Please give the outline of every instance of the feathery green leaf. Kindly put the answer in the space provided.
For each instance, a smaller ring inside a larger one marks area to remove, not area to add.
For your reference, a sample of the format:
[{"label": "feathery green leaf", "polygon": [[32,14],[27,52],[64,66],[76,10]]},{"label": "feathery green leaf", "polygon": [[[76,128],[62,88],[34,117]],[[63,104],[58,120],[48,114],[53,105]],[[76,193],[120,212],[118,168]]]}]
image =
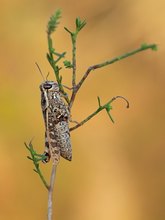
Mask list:
[{"label": "feathery green leaf", "polygon": [[55,31],[59,23],[59,19],[61,18],[61,10],[59,9],[56,11],[55,12],[50,18],[47,25],[47,34],[50,35]]},{"label": "feathery green leaf", "polygon": [[76,17],[76,23],[75,21],[76,25],[76,29],[78,33],[86,24],[86,21],[85,20],[81,21],[82,20],[78,17],[77,19]]}]

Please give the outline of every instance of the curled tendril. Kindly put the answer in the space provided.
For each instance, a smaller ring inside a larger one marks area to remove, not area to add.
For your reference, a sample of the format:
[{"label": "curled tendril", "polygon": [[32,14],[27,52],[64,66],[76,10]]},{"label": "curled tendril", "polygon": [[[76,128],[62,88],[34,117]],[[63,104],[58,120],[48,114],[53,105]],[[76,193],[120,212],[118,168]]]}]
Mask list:
[{"label": "curled tendril", "polygon": [[116,96],[112,98],[111,102],[112,102],[119,98],[124,100],[125,101],[127,105],[126,104],[126,108],[129,108],[130,106],[129,102],[125,97],[121,96]]}]

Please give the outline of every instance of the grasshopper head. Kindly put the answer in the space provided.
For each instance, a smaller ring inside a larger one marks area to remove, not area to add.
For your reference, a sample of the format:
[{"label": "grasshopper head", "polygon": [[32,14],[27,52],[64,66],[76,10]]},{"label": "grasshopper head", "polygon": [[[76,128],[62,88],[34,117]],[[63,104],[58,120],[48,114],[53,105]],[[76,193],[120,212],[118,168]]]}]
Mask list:
[{"label": "grasshopper head", "polygon": [[43,91],[54,91],[59,92],[59,87],[57,83],[53,81],[47,81],[43,82],[40,86],[40,90]]}]

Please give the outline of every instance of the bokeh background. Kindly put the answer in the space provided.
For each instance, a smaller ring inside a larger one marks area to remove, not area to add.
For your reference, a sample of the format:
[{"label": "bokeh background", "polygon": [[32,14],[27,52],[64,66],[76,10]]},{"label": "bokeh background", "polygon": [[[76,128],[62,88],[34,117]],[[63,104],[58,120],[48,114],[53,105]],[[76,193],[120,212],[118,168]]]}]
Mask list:
[{"label": "bokeh background", "polygon": [[[164,90],[165,84],[164,63],[165,49],[164,45],[165,33],[164,25],[165,21],[165,2],[161,0],[141,0],[137,1],[127,0],[93,0],[89,1],[61,0],[52,1],[48,0],[33,1],[29,0],[1,0],[0,11],[0,111],[0,220],[17,220],[21,219],[28,220],[46,220],[47,204],[47,193],[40,180],[33,170],[33,165],[26,157],[28,153],[24,146],[23,142],[28,141],[34,136],[34,145],[38,152],[43,152],[44,140],[44,127],[40,105],[40,96],[39,85],[42,79],[35,65],[37,61],[45,75],[50,72],[49,78],[53,80],[54,76],[45,56],[47,50],[46,25],[49,18],[57,8],[61,8],[63,13],[60,26],[54,36],[56,47],[59,51],[68,51],[66,58],[70,59],[71,43],[69,35],[64,31],[63,26],[74,29],[74,21],[77,16],[86,19],[87,24],[78,37],[77,57],[78,67],[78,80],[90,64],[96,64],[139,47],[144,42],[158,44],[159,49],[156,53],[148,50],[105,68],[99,69],[92,73],[80,91],[74,106],[72,114],[73,119],[80,121],[97,108],[97,98],[98,94],[104,103],[114,96],[123,94],[130,102],[130,109],[126,109],[122,100],[114,101],[112,114],[115,120],[115,124],[111,123],[105,111],[101,113],[87,124],[72,133],[73,159],[71,163],[62,159],[58,168],[54,195],[55,219],[66,220],[83,220],[87,219],[96,220],[165,220],[165,147],[164,132],[165,94]],[[69,70],[63,70],[64,85],[70,85],[71,74]],[[51,162],[47,165],[41,165],[46,178],[50,177]]]}]

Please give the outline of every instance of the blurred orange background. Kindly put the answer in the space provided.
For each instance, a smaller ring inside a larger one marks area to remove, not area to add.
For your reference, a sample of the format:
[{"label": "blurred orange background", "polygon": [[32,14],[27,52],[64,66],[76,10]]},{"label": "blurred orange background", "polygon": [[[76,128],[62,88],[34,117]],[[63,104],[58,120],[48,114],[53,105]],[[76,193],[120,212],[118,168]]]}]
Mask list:
[{"label": "blurred orange background", "polygon": [[[50,79],[55,80],[54,75],[45,57],[47,50],[46,25],[49,18],[57,8],[61,8],[63,15],[60,25],[53,37],[58,52],[68,51],[66,58],[70,59],[71,44],[70,37],[63,28],[65,26],[73,30],[75,18],[79,16],[87,21],[87,25],[78,36],[77,57],[78,75],[79,80],[89,65],[96,64],[137,48],[144,42],[158,44],[159,49],[156,53],[148,50],[104,68],[93,71],[81,89],[74,104],[72,115],[74,120],[80,121],[97,108],[97,95],[101,97],[102,103],[106,102],[114,96],[121,95],[127,98],[130,102],[130,109],[126,109],[122,100],[114,101],[112,113],[116,124],[112,124],[104,111],[85,125],[72,133],[73,159],[71,163],[62,159],[58,168],[54,196],[54,203],[55,219],[64,220],[83,220],[87,219],[96,220],[165,220],[165,147],[164,133],[165,93],[163,89],[165,85],[164,62],[165,49],[164,45],[165,31],[164,26],[165,20],[164,12],[165,2],[160,0],[156,1],[150,0],[143,1],[119,0],[85,1],[65,0],[49,1],[16,0],[12,1],[2,0],[0,10],[1,17],[0,22],[1,29],[0,54],[0,143],[1,150],[0,157],[1,164],[0,169],[0,220],[17,220],[21,219],[28,220],[46,220],[47,204],[47,192],[40,181],[39,177],[33,172],[33,165],[26,157],[28,153],[24,146],[24,141],[28,141],[34,136],[34,145],[38,152],[42,153],[44,148],[44,127],[40,104],[40,96],[39,85],[42,79],[35,65],[36,60],[46,76],[50,70]],[[71,71],[62,69],[64,84],[70,86]],[[51,162],[47,165],[41,164],[45,177],[49,179],[51,167]]]}]

